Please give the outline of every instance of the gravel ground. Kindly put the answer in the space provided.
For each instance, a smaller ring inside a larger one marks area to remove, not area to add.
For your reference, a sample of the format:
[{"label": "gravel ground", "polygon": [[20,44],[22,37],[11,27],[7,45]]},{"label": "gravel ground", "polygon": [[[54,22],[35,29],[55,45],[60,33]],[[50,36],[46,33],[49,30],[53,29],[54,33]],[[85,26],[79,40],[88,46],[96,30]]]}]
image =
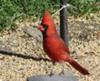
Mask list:
[{"label": "gravel ground", "polygon": [[[43,52],[42,45],[42,37],[40,32],[35,28],[32,31],[30,26],[29,28],[29,23],[26,25],[22,23],[18,24],[19,27],[15,30],[11,31],[5,31],[0,33],[0,49],[1,47],[0,54],[0,81],[26,81],[26,78],[33,75],[37,75],[44,74],[42,75],[49,74],[51,69],[53,68],[55,70],[53,70],[57,75],[61,70],[61,65],[58,63],[57,62],[54,66],[51,61],[47,60],[49,59],[45,53]],[[70,66],[69,64],[65,63],[64,68],[67,71],[71,71],[79,80],[80,81],[100,81],[100,15],[99,17],[91,15],[91,19],[90,17],[88,20],[82,17],[83,18],[79,18],[75,19],[74,17],[70,17],[68,20],[69,28],[69,34],[70,36],[69,45],[71,52],[71,56],[82,65],[88,69],[91,74],[92,75],[86,76],[84,76],[71,67]],[[31,30],[32,36],[29,35],[24,32],[29,31]],[[7,52],[4,52],[5,51]]]}]

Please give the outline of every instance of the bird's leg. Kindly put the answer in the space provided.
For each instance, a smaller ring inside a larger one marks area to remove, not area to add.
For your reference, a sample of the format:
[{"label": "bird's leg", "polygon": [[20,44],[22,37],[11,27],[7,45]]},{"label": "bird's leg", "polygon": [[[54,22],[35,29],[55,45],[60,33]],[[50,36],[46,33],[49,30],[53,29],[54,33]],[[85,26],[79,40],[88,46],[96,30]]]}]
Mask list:
[{"label": "bird's leg", "polygon": [[[53,68],[50,67],[51,70],[49,71],[51,71],[49,75],[51,76],[54,75]],[[55,61],[53,61],[52,64],[55,65]]]},{"label": "bird's leg", "polygon": [[64,62],[60,62],[61,66],[61,73],[60,71],[59,75],[63,74],[64,76]]}]

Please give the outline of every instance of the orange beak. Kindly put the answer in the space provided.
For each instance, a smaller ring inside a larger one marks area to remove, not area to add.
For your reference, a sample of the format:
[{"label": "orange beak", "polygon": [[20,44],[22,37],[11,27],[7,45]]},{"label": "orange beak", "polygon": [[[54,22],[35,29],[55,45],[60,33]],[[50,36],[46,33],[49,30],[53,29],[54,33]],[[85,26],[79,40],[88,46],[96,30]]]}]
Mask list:
[{"label": "orange beak", "polygon": [[41,25],[37,28],[41,31],[44,31],[44,29],[42,25]]}]

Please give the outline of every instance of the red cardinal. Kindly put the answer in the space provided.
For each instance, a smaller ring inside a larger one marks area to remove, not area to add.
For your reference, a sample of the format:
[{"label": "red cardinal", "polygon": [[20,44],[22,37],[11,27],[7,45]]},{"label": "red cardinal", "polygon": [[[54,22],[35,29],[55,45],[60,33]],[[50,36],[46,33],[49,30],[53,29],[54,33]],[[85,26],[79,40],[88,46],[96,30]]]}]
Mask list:
[{"label": "red cardinal", "polygon": [[69,54],[70,53],[68,48],[65,43],[60,37],[57,32],[56,27],[55,29],[55,25],[50,13],[47,11],[45,11],[42,21],[41,25],[39,26],[39,30],[42,32],[43,36],[43,46],[44,50],[48,55],[54,62],[59,62],[64,61],[69,63],[70,64],[77,70],[84,75],[88,75],[89,73],[87,70],[80,65],[74,60],[73,59]]}]

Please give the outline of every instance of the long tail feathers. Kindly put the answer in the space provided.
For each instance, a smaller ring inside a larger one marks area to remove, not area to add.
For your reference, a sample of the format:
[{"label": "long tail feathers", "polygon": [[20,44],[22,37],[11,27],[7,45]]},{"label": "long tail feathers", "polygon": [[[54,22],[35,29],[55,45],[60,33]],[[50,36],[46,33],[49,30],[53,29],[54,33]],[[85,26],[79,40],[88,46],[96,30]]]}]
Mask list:
[{"label": "long tail feathers", "polygon": [[66,61],[70,64],[77,70],[84,75],[89,75],[91,73],[87,72],[89,71],[84,68],[74,60],[71,59],[70,61]]}]

